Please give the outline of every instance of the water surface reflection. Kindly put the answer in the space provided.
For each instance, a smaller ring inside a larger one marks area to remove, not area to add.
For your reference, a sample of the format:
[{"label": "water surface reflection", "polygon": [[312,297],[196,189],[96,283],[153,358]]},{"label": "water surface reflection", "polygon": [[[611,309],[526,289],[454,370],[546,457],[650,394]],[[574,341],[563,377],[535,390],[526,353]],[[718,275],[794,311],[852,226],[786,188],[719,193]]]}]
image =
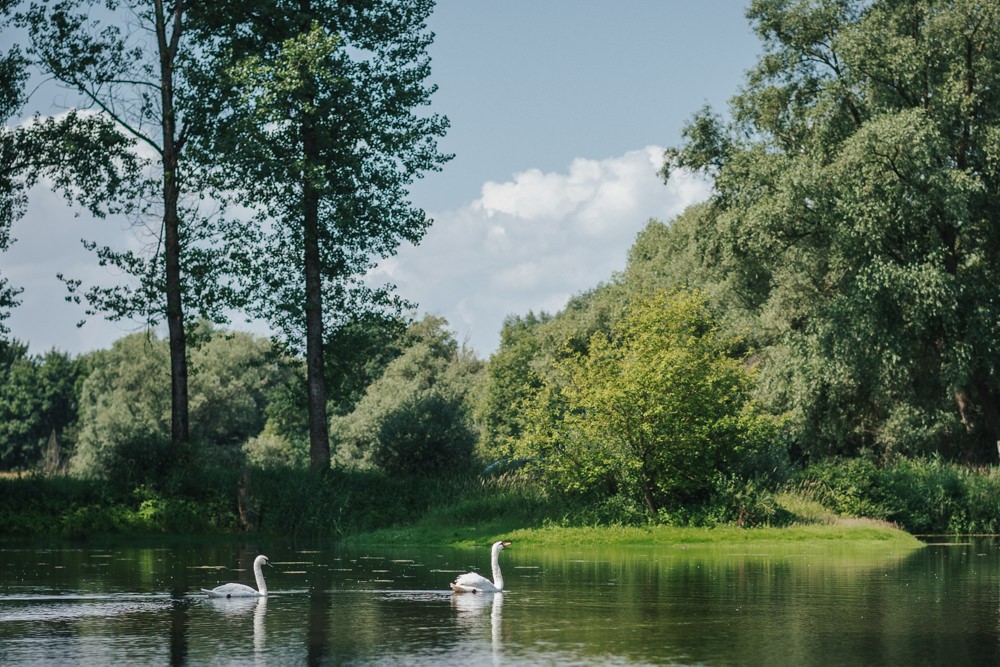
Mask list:
[{"label": "water surface reflection", "polygon": [[[455,573],[488,561],[488,545],[475,550],[433,549],[354,549],[245,543],[203,546],[46,549],[27,545],[0,547],[0,664],[180,665],[307,664],[690,664],[717,665],[994,664],[1000,659],[1000,549],[989,539],[901,554],[798,552],[737,553],[734,549],[693,551],[674,547],[533,549],[524,544],[505,552],[505,593],[453,595],[447,588]],[[268,598],[209,599],[199,592],[222,581],[245,581],[255,554],[268,553],[276,566],[268,575]]]}]

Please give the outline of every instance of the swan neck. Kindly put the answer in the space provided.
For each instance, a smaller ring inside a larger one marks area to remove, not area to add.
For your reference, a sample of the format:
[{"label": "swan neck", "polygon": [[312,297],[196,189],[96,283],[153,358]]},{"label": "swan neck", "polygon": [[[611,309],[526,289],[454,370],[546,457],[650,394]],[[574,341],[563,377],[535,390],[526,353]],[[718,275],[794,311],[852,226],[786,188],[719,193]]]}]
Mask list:
[{"label": "swan neck", "polygon": [[254,573],[259,594],[263,596],[267,595],[267,588],[262,569],[262,564],[255,560],[254,567]]},{"label": "swan neck", "polygon": [[494,587],[499,591],[503,591],[504,583],[499,561],[500,549],[496,548],[492,552],[491,562]]}]

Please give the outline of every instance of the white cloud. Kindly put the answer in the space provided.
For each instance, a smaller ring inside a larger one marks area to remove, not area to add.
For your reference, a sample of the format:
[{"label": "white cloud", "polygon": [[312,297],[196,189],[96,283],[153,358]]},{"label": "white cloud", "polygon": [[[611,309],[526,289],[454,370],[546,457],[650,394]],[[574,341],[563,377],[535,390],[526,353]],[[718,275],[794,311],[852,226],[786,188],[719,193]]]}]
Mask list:
[{"label": "white cloud", "polygon": [[[396,283],[400,295],[417,303],[420,311],[445,316],[461,341],[466,341],[483,357],[495,351],[504,317],[542,311],[557,312],[572,296],[604,282],[625,266],[627,251],[649,218],[668,220],[709,194],[707,182],[688,174],[675,174],[665,187],[657,174],[662,154],[660,147],[651,146],[613,158],[573,160],[564,172],[522,171],[504,183],[484,183],[479,197],[455,210],[431,213],[436,220],[419,246],[406,246],[372,272],[372,281]],[[83,306],[65,302],[65,288],[54,276],[60,271],[87,284],[112,284],[123,277],[97,265],[96,257],[82,248],[78,239],[86,238],[117,247],[130,247],[137,243],[135,232],[120,220],[95,220],[76,215],[55,195],[41,186],[32,190],[28,215],[14,225],[13,234],[19,240],[1,258],[3,274],[14,284],[25,287],[21,303],[6,321],[14,337],[30,343],[35,354],[54,348],[75,354],[112,345],[113,341],[141,326],[136,323],[110,323],[96,316],[79,330],[74,325],[83,315]],[[265,331],[259,323],[239,327]]]},{"label": "white cloud", "polygon": [[690,205],[709,196],[709,184],[699,177],[678,172],[665,187],[657,172],[662,163],[663,148],[650,146],[605,160],[575,159],[565,172],[545,173],[533,168],[519,173],[504,183],[488,182],[482,186],[481,196],[460,209],[434,214],[435,222],[419,246],[407,246],[373,272],[373,280],[392,280],[401,295],[418,303],[421,311],[446,317],[461,341],[466,339],[482,357],[495,351],[503,320],[507,315],[560,310],[571,296],[596,286],[624,268],[628,248],[650,218],[669,220]]}]

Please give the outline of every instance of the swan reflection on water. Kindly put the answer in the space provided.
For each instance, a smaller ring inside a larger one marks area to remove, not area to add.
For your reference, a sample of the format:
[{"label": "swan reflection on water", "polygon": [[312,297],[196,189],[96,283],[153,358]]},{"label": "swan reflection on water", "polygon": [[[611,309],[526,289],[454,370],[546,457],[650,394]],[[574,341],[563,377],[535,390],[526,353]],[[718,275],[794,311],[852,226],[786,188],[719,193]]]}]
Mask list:
[{"label": "swan reflection on water", "polygon": [[261,597],[257,598],[208,598],[205,602],[209,605],[216,611],[226,616],[235,617],[248,615],[253,612],[258,608],[258,603],[266,603],[266,598]]},{"label": "swan reflection on water", "polygon": [[256,607],[254,611],[253,633],[254,641],[254,649],[255,659],[258,661],[263,661],[266,642],[265,617],[267,608],[267,597],[261,597],[256,600]]},{"label": "swan reflection on water", "polygon": [[240,597],[226,598],[210,597],[204,602],[223,615],[231,619],[253,615],[253,642],[255,659],[259,661],[263,660],[266,646],[266,630],[265,621],[268,598],[261,596],[256,598]]},{"label": "swan reflection on water", "polygon": [[451,605],[456,611],[459,624],[473,634],[476,629],[485,625],[486,610],[489,609],[489,619],[493,652],[497,654],[502,647],[502,609],[505,595],[502,591],[493,593],[483,593],[472,595],[451,595]]}]

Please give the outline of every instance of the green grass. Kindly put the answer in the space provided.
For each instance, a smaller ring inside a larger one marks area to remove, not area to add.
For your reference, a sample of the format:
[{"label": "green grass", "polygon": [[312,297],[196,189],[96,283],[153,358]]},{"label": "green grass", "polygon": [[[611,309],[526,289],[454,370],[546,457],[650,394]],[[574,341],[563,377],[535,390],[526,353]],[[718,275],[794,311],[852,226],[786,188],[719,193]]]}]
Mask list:
[{"label": "green grass", "polygon": [[790,526],[745,528],[730,526],[702,528],[655,525],[637,527],[616,525],[592,526],[530,525],[529,522],[507,519],[484,521],[453,521],[448,513],[431,513],[415,524],[363,533],[347,539],[348,543],[377,545],[437,545],[466,546],[486,544],[499,539],[508,539],[525,546],[610,545],[674,545],[689,548],[757,548],[796,546],[798,550],[867,549],[909,550],[922,547],[922,543],[912,535],[886,522],[843,517],[827,510],[817,503],[794,494],[784,494],[778,499],[783,507],[795,515],[796,521]]},{"label": "green grass", "polygon": [[349,538],[347,543],[377,546],[480,546],[499,539],[509,539],[520,547],[599,546],[652,546],[677,547],[692,550],[704,549],[725,550],[786,551],[792,548],[797,552],[866,551],[908,551],[921,548],[923,544],[910,534],[888,526],[862,523],[850,524],[820,524],[779,528],[758,528],[744,529],[733,527],[699,528],[659,526],[643,527],[610,526],[600,527],[567,527],[553,526],[504,530],[495,526],[455,528],[418,526],[376,531]]}]

